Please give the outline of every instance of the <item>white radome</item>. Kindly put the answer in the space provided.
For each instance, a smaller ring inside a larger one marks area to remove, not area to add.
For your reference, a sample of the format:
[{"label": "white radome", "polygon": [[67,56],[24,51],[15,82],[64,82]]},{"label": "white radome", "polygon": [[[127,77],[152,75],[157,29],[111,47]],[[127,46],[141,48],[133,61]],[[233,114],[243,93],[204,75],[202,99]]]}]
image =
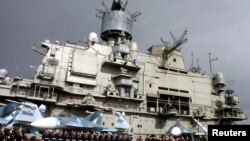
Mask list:
[{"label": "white radome", "polygon": [[138,46],[136,42],[131,42],[131,50],[133,51],[137,51],[138,50]]},{"label": "white radome", "polygon": [[5,69],[0,69],[0,76],[4,76],[5,77],[8,73],[9,72]]},{"label": "white radome", "polygon": [[58,121],[59,123],[58,119],[57,119],[53,117],[49,117],[47,118],[43,118],[35,121],[31,123],[31,126],[39,128],[55,128],[59,125]]},{"label": "white radome", "polygon": [[92,33],[89,33],[88,41],[89,39],[89,41],[97,43],[98,41],[98,35],[94,32],[90,32]]}]

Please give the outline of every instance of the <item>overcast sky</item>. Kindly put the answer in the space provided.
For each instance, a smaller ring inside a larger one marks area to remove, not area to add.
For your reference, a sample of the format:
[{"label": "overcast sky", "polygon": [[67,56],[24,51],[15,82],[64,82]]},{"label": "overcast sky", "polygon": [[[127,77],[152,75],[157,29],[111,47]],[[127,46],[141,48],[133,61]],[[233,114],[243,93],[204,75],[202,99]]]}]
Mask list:
[{"label": "overcast sky", "polygon": [[[188,69],[191,64],[191,53],[194,52],[194,57],[199,59],[199,64],[204,72],[209,73],[209,68],[208,53],[212,52],[212,58],[218,57],[218,61],[213,62],[213,72],[222,72],[227,81],[231,82],[230,88],[233,88],[240,99],[240,105],[249,116],[250,114],[250,94],[248,89],[250,82],[250,51],[249,47],[250,41],[250,0],[130,0],[126,9],[132,12],[139,10],[142,14],[134,24],[134,29],[133,40],[137,42],[140,51],[145,52],[152,44],[161,44],[160,38],[171,41],[169,34],[170,29],[178,37],[186,28],[188,31],[188,42],[182,48],[186,68]],[[73,41],[86,40],[89,32],[95,32],[100,34],[101,20],[95,17],[96,12],[96,8],[102,9],[101,0],[11,0],[0,0],[0,68],[7,68],[9,72],[9,76],[18,75],[27,78],[31,78],[35,71],[29,67],[30,65],[37,66],[41,61],[42,56],[31,50],[32,43],[39,43],[46,39],[64,41],[68,40]],[[112,0],[104,0],[107,5],[111,4]],[[250,124],[250,119],[243,122],[244,123]]]}]

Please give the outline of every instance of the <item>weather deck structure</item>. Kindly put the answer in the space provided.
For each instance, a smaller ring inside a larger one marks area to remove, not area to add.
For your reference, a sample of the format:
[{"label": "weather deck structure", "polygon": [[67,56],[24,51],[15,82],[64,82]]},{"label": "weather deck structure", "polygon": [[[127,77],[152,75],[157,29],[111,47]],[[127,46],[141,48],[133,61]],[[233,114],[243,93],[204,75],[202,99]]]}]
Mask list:
[{"label": "weather deck structure", "polygon": [[222,73],[208,74],[200,73],[199,68],[185,69],[180,46],[187,40],[186,37],[187,31],[184,31],[180,38],[175,38],[171,32],[174,42],[172,43],[164,42],[160,45],[153,45],[144,53],[139,52],[137,43],[132,40],[132,36],[133,24],[140,12],[130,13],[126,11],[126,3],[114,0],[111,9],[103,3],[104,10],[98,10],[97,17],[102,19],[100,39],[96,33],[90,33],[88,40],[85,44],[76,44],[64,42],[46,40],[42,42],[40,48],[33,45],[33,49],[44,57],[38,68],[34,79],[26,79],[19,77],[9,79],[5,70],[1,68],[0,81],[0,90],[1,102],[3,103],[4,98],[13,99],[22,99],[31,101],[38,104],[43,104],[47,106],[46,116],[52,116],[67,110],[83,118],[86,114],[82,111],[86,109],[91,110],[95,108],[99,108],[104,110],[102,125],[108,127],[114,127],[112,113],[108,109],[113,107],[117,111],[121,111],[126,113],[126,118],[132,127],[129,131],[136,137],[152,134],[161,135],[166,134],[166,131],[179,120],[184,127],[193,133],[200,132],[196,122],[192,119],[197,119],[205,127],[210,124],[230,124],[234,122],[246,119],[244,112],[238,106],[239,100],[232,90],[225,90],[226,84]]}]

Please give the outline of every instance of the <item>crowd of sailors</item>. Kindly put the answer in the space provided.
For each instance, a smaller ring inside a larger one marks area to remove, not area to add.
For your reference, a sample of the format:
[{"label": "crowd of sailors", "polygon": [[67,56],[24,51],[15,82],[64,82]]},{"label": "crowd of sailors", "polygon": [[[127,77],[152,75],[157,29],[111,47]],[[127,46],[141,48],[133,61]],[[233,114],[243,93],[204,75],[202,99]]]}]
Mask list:
[{"label": "crowd of sailors", "polygon": [[0,130],[1,128],[0,135],[0,141],[23,141],[24,135],[24,130],[23,132],[22,128],[12,128],[8,129],[3,127],[3,125],[0,125]]},{"label": "crowd of sailors", "polygon": [[47,129],[42,135],[42,139],[45,141],[132,141],[132,136],[131,136],[126,133],[119,133],[101,132],[86,131],[76,130],[59,130],[61,129],[53,130],[49,130]]},{"label": "crowd of sailors", "polygon": [[[131,135],[127,133],[120,133],[100,132],[88,131],[69,129],[65,130],[59,129],[46,129],[41,133],[39,138],[36,138],[36,140],[49,141],[132,141],[133,139],[132,135]],[[22,128],[13,128],[7,129],[0,125],[1,130],[0,135],[0,141],[23,141],[27,140],[27,139],[26,135],[27,131],[23,131]],[[138,136],[134,138],[134,140],[139,141],[192,141],[192,137],[189,135],[171,136],[173,135],[163,135],[159,136],[155,135],[147,135],[144,139],[142,136]]]},{"label": "crowd of sailors", "polygon": [[135,140],[138,141],[145,141],[143,140],[148,141],[192,141],[192,139],[190,135],[181,135],[179,136],[165,135],[158,136],[154,135],[147,135],[145,139],[141,139],[143,138],[140,136]]},{"label": "crowd of sailors", "polygon": [[[100,132],[87,131],[73,130],[60,130],[56,129],[58,130],[45,130],[45,131],[42,135],[42,137],[43,141],[132,141],[133,139],[134,138],[130,135],[126,133],[120,133]],[[166,135],[159,136],[153,135],[148,135],[147,137],[143,139],[142,136],[136,137],[135,140],[138,141],[192,141],[192,140],[191,136],[187,135],[176,136]]]}]

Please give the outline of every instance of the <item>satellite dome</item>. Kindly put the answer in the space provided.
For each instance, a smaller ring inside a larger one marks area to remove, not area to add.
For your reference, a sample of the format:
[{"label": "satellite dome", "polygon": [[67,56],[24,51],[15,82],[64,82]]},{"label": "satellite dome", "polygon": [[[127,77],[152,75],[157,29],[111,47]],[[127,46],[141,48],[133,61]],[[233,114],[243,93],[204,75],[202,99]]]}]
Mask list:
[{"label": "satellite dome", "polygon": [[11,80],[11,78],[10,77],[6,77],[5,80],[6,82],[10,82]]},{"label": "satellite dome", "polygon": [[131,42],[131,50],[136,51],[138,50],[138,46],[136,42]]},{"label": "satellite dome", "polygon": [[89,35],[88,40],[92,42],[98,42],[98,37],[96,33],[94,32],[93,32],[89,33]]},{"label": "satellite dome", "polygon": [[9,72],[5,69],[0,69],[0,77],[5,77],[8,73]]}]

